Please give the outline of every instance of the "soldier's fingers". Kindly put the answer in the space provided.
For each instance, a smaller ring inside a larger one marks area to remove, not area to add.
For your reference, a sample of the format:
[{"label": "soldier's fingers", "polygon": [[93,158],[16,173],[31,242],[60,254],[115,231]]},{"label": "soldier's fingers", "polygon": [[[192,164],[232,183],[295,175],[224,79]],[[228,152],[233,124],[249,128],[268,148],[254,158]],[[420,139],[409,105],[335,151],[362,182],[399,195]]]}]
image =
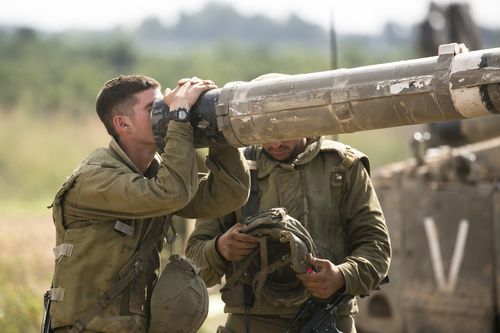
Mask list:
[{"label": "soldier's fingers", "polygon": [[303,285],[310,291],[319,291],[324,289],[323,284],[315,282],[310,282],[310,281],[308,282],[303,282]]},{"label": "soldier's fingers", "polygon": [[317,267],[321,270],[322,268],[326,268],[330,266],[330,261],[325,259],[316,258],[311,255],[313,254],[309,254],[308,257],[309,261],[312,265]]},{"label": "soldier's fingers", "polygon": [[241,233],[236,233],[232,236],[239,241],[249,243],[258,243],[260,242],[259,238],[257,238],[253,236]]},{"label": "soldier's fingers", "polygon": [[189,82],[190,79],[188,78],[183,78],[181,79],[176,83],[181,86],[188,82]]},{"label": "soldier's fingers", "polygon": [[202,81],[204,81],[199,78],[195,76],[193,77],[189,80],[189,81],[191,85],[202,82]]},{"label": "soldier's fingers", "polygon": [[226,237],[224,240],[225,244],[227,244],[226,246],[233,250],[244,249],[253,249],[259,246],[259,244],[254,242],[247,242],[236,238],[234,234],[233,234],[229,236],[231,237]]},{"label": "soldier's fingers", "polygon": [[235,251],[237,250],[233,251],[232,251],[230,255],[230,260],[241,260],[249,256],[253,251],[251,250],[244,250],[246,251],[241,250]]},{"label": "soldier's fingers", "polygon": [[237,223],[233,225],[229,230],[235,231],[239,231],[243,226],[243,224],[239,223]]},{"label": "soldier's fingers", "polygon": [[233,244],[235,249],[240,250],[251,251],[258,247],[258,244],[254,243],[242,242],[236,242]]},{"label": "soldier's fingers", "polygon": [[303,274],[298,274],[296,275],[298,279],[305,283],[315,283],[319,282],[323,280],[323,276],[318,273],[307,273]]},{"label": "soldier's fingers", "polygon": [[203,92],[216,88],[216,86],[214,85],[208,85],[201,82],[198,82],[189,86],[193,88],[192,89],[200,94]]},{"label": "soldier's fingers", "polygon": [[205,89],[206,90],[210,90],[216,88],[218,88],[216,87],[218,86],[213,83],[203,83],[203,85]]},{"label": "soldier's fingers", "polygon": [[303,274],[296,274],[296,277],[304,283],[310,281],[310,277],[308,275],[310,274],[305,273]]},{"label": "soldier's fingers", "polygon": [[173,97],[172,94],[173,93],[172,89],[168,88],[166,88],[164,92],[164,98],[163,96],[164,102],[168,105],[170,105],[171,102]]},{"label": "soldier's fingers", "polygon": [[254,250],[252,249],[244,249],[246,250],[241,250],[237,252],[238,254],[243,256],[246,257],[254,252]]},{"label": "soldier's fingers", "polygon": [[241,232],[242,227],[243,229],[243,224],[237,223],[239,224],[235,224],[230,230],[232,231],[233,235],[235,238],[243,241],[254,242],[259,242],[259,238],[249,235],[245,233]]},{"label": "soldier's fingers", "polygon": [[311,264],[312,265],[314,266],[315,262],[315,258],[310,252],[307,256],[307,259]]}]

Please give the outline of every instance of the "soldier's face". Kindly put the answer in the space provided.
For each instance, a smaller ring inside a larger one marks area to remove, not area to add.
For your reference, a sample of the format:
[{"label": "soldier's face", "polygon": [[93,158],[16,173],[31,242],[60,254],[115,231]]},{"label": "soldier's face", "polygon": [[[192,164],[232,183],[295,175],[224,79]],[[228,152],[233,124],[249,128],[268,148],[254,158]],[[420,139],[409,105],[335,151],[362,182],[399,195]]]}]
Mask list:
[{"label": "soldier's face", "polygon": [[299,154],[304,150],[306,143],[306,137],[301,139],[285,141],[272,142],[272,143],[262,144],[264,151],[273,158],[278,161],[283,162],[287,162],[292,160]]},{"label": "soldier's face", "polygon": [[150,124],[150,113],[152,105],[155,99],[162,96],[161,91],[157,88],[153,88],[140,92],[136,94],[137,102],[133,107],[133,111],[132,124],[135,130],[136,136],[137,141],[142,144],[154,145],[155,143],[153,136],[152,131]]}]

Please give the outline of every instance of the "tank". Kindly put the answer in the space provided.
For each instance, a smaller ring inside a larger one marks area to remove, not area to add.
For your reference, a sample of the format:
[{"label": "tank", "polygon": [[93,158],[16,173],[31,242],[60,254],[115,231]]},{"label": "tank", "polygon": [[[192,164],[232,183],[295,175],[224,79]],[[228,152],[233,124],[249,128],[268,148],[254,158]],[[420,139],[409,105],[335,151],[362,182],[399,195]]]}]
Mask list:
[{"label": "tank", "polygon": [[[456,332],[497,333],[500,329],[500,116],[491,116],[467,120],[432,123],[424,126],[409,139],[413,158],[382,167],[376,170],[372,176],[388,225],[393,247],[393,258],[389,274],[390,282],[378,291],[359,301],[360,312],[357,319],[358,333],[441,333]],[[436,43],[452,39],[462,41],[475,47],[481,46],[466,4],[437,5],[431,3],[428,19],[421,26],[421,40],[420,47],[423,54],[429,54]],[[443,24],[432,26],[438,17]]]}]

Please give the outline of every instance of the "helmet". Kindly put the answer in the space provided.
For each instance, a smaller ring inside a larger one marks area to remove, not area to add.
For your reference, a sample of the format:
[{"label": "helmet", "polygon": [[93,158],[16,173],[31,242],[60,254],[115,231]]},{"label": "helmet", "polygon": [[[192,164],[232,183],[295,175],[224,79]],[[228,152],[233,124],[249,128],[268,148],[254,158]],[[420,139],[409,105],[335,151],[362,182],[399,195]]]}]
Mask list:
[{"label": "helmet", "polygon": [[241,231],[261,239],[259,250],[261,256],[255,255],[248,264],[247,273],[250,278],[256,301],[260,301],[262,295],[273,304],[281,306],[292,306],[301,304],[308,298],[309,294],[300,280],[296,277],[296,273],[305,273],[310,266],[308,259],[309,252],[317,257],[317,251],[310,235],[300,222],[287,214],[285,208],[273,208],[261,212],[249,218]]},{"label": "helmet", "polygon": [[206,318],[208,311],[208,292],[205,284],[199,275],[199,268],[188,258],[177,255],[172,255],[169,259],[169,264],[167,264],[154,288],[151,300],[151,318],[148,333],[194,333],[200,328]]}]

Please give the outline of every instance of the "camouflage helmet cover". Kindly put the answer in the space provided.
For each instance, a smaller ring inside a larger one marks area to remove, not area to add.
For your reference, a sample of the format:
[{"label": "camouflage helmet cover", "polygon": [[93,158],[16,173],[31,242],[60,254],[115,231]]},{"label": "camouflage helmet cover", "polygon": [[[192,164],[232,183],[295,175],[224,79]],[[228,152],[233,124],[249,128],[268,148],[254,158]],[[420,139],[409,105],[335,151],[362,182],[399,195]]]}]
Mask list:
[{"label": "camouflage helmet cover", "polygon": [[310,266],[307,256],[310,252],[316,257],[317,251],[311,236],[298,220],[288,215],[284,208],[273,208],[259,213],[249,218],[247,222],[241,231],[261,239],[259,250],[261,256],[257,256],[249,263],[248,270],[257,302],[262,295],[269,301],[277,305],[292,306],[301,304],[310,296],[302,283],[296,276],[297,273],[305,273]]}]

